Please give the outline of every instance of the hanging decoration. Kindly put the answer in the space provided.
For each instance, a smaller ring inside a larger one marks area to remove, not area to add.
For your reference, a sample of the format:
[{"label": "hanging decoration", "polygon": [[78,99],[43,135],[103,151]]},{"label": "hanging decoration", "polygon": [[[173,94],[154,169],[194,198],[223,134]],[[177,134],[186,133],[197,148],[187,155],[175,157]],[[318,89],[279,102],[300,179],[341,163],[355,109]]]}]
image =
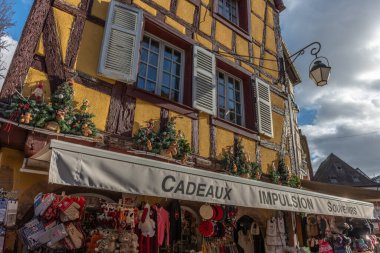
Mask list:
[{"label": "hanging decoration", "polygon": [[191,153],[191,148],[189,142],[185,138],[184,133],[180,130],[176,131],[175,124],[175,116],[169,119],[167,124],[163,127],[156,133],[154,130],[154,126],[156,122],[152,119],[148,121],[147,126],[140,128],[137,132],[133,137],[133,142],[136,149],[159,154],[166,157],[175,159],[180,160],[184,163],[186,162],[187,158]]},{"label": "hanging decoration", "polygon": [[94,115],[88,112],[88,108],[90,105],[88,100],[84,100],[78,109],[75,108],[73,84],[73,80],[66,81],[57,87],[56,91],[52,94],[51,101],[46,103],[43,98],[43,85],[40,81],[37,85],[37,88],[33,91],[29,97],[24,97],[19,93],[14,96],[10,105],[4,110],[0,112],[0,114],[12,121],[27,125],[43,128],[59,133],[79,135],[87,137],[94,137],[97,133],[96,127],[92,120]]},{"label": "hanging decoration", "polygon": [[251,161],[250,157],[244,150],[241,139],[238,139],[233,146],[228,147],[222,151],[222,159],[219,161],[225,170],[233,175],[236,175],[248,178],[261,179],[261,166],[257,163]]}]

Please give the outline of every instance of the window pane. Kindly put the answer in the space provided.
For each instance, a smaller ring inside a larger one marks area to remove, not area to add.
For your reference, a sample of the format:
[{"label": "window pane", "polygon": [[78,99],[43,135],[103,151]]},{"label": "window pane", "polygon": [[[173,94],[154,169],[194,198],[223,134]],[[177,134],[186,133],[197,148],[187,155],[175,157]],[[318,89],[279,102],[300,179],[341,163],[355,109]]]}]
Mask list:
[{"label": "window pane", "polygon": [[145,77],[146,73],[146,64],[142,63],[140,63],[139,68],[139,74],[137,74],[141,77]]},{"label": "window pane", "polygon": [[149,66],[148,69],[148,79],[155,81],[157,80],[157,69],[155,67]]},{"label": "window pane", "polygon": [[240,91],[240,82],[236,80],[235,81],[235,89],[238,91]]},{"label": "window pane", "polygon": [[173,61],[180,63],[181,61],[181,56],[180,52],[176,51],[174,51]]},{"label": "window pane", "polygon": [[165,58],[163,67],[164,71],[166,71],[170,73],[171,69],[171,61],[166,59]]},{"label": "window pane", "polygon": [[223,95],[224,97],[225,91],[224,86],[219,84],[218,87],[218,93],[219,95]]},{"label": "window pane", "polygon": [[172,94],[172,100],[177,101],[178,103],[179,99],[179,92],[178,91],[174,91]]},{"label": "window pane", "polygon": [[232,89],[228,89],[228,95],[227,93],[228,99],[233,100],[234,100],[234,90]]},{"label": "window pane", "polygon": [[150,41],[149,37],[145,36],[144,36],[142,44],[143,47],[148,49],[149,47],[149,41]]},{"label": "window pane", "polygon": [[142,49],[141,57],[141,61],[146,62],[148,61],[148,50],[144,49]]},{"label": "window pane", "polygon": [[146,90],[153,93],[155,92],[155,83],[151,81],[147,81],[147,85]]},{"label": "window pane", "polygon": [[169,99],[169,97],[170,89],[166,87],[162,87],[161,90],[161,96],[165,97]]},{"label": "window pane", "polygon": [[157,53],[159,52],[159,42],[152,40],[151,41],[151,45],[150,50]]},{"label": "window pane", "polygon": [[180,79],[177,77],[172,77],[171,88],[174,89],[179,90],[180,83]]},{"label": "window pane", "polygon": [[224,108],[225,106],[225,101],[224,97],[220,96],[218,98],[218,105],[220,108]]},{"label": "window pane", "polygon": [[174,74],[178,76],[180,76],[180,71],[181,67],[180,69],[180,64],[176,63],[172,65],[174,66],[173,67],[172,74]]},{"label": "window pane", "polygon": [[163,76],[163,80],[162,82],[164,86],[169,87],[170,87],[170,75],[166,73],[164,73]]},{"label": "window pane", "polygon": [[235,122],[235,113],[232,111],[231,110],[229,114],[228,117],[229,115],[229,119],[231,122]]},{"label": "window pane", "polygon": [[158,54],[154,53],[150,53],[149,58],[149,63],[155,66],[158,66]]},{"label": "window pane", "polygon": [[144,79],[143,79],[139,77],[138,79],[137,86],[139,88],[144,89],[145,87],[145,83]]},{"label": "window pane", "polygon": [[241,116],[236,116],[236,122],[238,125],[242,125],[242,121]]},{"label": "window pane", "polygon": [[241,106],[242,105],[238,104],[236,106],[236,113],[240,115],[241,115]]},{"label": "window pane", "polygon": [[228,109],[234,111],[235,111],[235,105],[234,101],[229,100],[228,103]]},{"label": "window pane", "polygon": [[235,99],[236,101],[240,101],[240,92],[235,92]]},{"label": "window pane", "polygon": [[164,54],[165,58],[172,59],[172,50],[170,48],[166,47],[165,48],[165,53]]},{"label": "window pane", "polygon": [[225,117],[225,110],[220,108],[219,108],[219,117],[224,119]]}]

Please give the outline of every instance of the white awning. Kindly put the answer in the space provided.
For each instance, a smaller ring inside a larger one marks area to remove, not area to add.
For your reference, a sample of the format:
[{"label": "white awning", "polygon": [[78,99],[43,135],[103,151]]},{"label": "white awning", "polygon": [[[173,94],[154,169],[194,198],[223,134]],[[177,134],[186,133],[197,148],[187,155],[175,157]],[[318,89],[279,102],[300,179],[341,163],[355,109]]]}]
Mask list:
[{"label": "white awning", "polygon": [[[309,191],[226,175],[153,160],[84,146],[60,141],[52,140],[50,146],[51,155],[50,159],[49,182],[56,184],[94,188],[127,193],[211,203],[215,203],[248,207],[290,211],[359,218],[373,218],[374,205],[370,203]],[[48,156],[41,154],[41,160],[46,160]],[[39,160],[37,156],[33,158]]]}]

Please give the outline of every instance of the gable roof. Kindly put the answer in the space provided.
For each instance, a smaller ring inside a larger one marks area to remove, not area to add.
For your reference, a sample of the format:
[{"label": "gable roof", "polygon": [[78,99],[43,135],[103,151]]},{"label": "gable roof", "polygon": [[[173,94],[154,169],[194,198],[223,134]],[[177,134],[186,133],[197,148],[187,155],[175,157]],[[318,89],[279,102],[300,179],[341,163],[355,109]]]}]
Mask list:
[{"label": "gable roof", "polygon": [[338,157],[332,153],[320,164],[320,165],[313,179],[315,181],[327,183],[346,185],[357,186],[373,186],[378,184],[373,181],[359,169],[355,169],[342,160]]}]

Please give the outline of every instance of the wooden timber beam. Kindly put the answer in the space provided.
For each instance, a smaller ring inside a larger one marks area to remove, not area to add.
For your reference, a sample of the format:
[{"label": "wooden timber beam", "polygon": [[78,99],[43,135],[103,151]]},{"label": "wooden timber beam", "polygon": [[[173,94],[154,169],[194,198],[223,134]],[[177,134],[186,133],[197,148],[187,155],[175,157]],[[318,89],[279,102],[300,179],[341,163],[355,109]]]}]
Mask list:
[{"label": "wooden timber beam", "polygon": [[10,96],[15,93],[16,90],[21,90],[22,85],[25,79],[29,69],[32,63],[35,49],[38,42],[46,19],[51,5],[50,1],[44,0],[35,0],[28,17],[25,25],[19,42],[15,52],[1,91],[0,98],[5,98]]},{"label": "wooden timber beam", "polygon": [[54,11],[53,7],[51,7],[46,19],[46,21],[43,30],[43,43],[45,55],[46,68],[50,85],[51,92],[53,93],[60,84],[65,81],[65,74],[63,62],[61,52],[61,48],[57,31],[56,26],[54,15]]}]

